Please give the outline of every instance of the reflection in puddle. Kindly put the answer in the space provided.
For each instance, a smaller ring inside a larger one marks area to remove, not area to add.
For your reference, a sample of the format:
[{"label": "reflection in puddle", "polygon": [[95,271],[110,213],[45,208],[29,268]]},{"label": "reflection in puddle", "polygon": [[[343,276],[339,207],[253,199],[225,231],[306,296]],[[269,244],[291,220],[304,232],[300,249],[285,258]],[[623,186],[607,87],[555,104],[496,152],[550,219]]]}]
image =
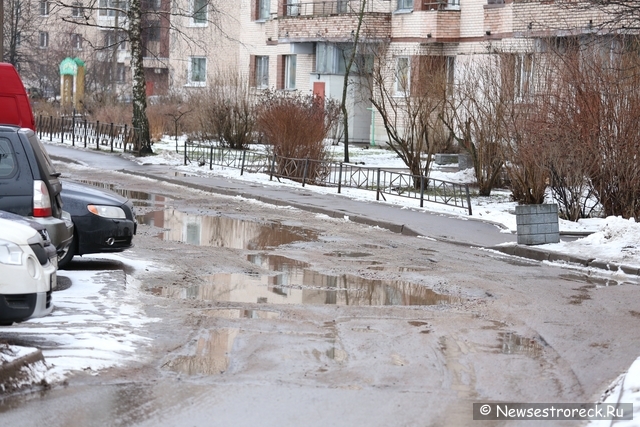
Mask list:
[{"label": "reflection in puddle", "polygon": [[372,266],[367,269],[375,271],[396,272],[401,273],[406,272],[424,272],[429,270],[421,267],[413,267],[391,266]]},{"label": "reflection in puddle", "polygon": [[501,348],[502,354],[521,354],[533,357],[541,356],[543,351],[543,347],[537,340],[523,337],[523,336],[510,332],[500,334],[502,343]]},{"label": "reflection in puddle", "polygon": [[636,285],[639,283],[635,281],[630,281],[628,276],[626,281],[619,281],[608,278],[595,277],[591,276],[575,274],[560,274],[559,277],[564,280],[569,281],[592,284],[592,285],[605,287],[607,286],[630,285]]},{"label": "reflection in puddle", "polygon": [[210,216],[190,214],[173,209],[161,210],[138,216],[138,223],[169,229],[158,236],[165,241],[176,241],[194,245],[205,246],[224,247],[253,250],[262,249],[303,241],[317,240],[317,233],[313,231],[299,227],[287,226],[277,223],[261,223],[222,216]]},{"label": "reflection in puddle", "polygon": [[247,318],[268,319],[274,319],[279,318],[280,314],[279,312],[262,310],[238,309],[213,309],[200,313],[208,317],[231,319]]},{"label": "reflection in puddle", "polygon": [[242,303],[296,304],[324,304],[370,306],[401,305],[433,305],[459,303],[462,298],[453,296],[439,294],[424,286],[402,281],[376,280],[350,275],[335,276],[327,275],[308,269],[306,263],[278,256],[258,255],[250,255],[249,260],[268,269],[280,273],[275,275],[265,274],[220,273],[205,277],[206,284],[192,286],[187,288],[171,287],[156,288],[155,292],[164,297]]},{"label": "reflection in puddle", "polygon": [[79,182],[112,191],[130,200],[135,206],[146,207],[152,207],[160,209],[165,209],[167,202],[171,202],[171,199],[160,195],[140,191],[128,190],[120,188],[116,188],[114,184],[103,182],[84,180],[80,180]]},{"label": "reflection in puddle", "polygon": [[170,369],[176,372],[191,375],[211,375],[223,373],[227,370],[229,362],[229,354],[239,330],[235,328],[210,331],[209,335],[199,338],[196,344],[195,355],[183,356],[177,356],[165,365]]}]

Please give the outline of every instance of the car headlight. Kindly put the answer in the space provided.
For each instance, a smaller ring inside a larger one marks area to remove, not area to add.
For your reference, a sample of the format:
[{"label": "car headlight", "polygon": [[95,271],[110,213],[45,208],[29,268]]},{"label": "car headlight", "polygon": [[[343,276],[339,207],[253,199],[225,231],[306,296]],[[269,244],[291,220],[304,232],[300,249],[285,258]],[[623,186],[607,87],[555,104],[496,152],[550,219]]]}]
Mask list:
[{"label": "car headlight", "polygon": [[0,240],[0,263],[6,264],[17,265],[22,265],[22,256],[23,252],[21,248],[17,245],[15,243],[4,240]]},{"label": "car headlight", "polygon": [[94,205],[88,205],[87,208],[90,212],[94,214],[102,217],[120,219],[127,219],[124,210],[119,207],[112,206]]}]

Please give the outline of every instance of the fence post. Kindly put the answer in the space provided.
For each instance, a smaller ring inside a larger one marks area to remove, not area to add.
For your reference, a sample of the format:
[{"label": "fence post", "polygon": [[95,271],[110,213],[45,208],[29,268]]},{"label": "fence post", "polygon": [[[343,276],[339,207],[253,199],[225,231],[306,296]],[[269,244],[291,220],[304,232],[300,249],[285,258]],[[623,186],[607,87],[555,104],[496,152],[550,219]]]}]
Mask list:
[{"label": "fence post", "polygon": [[377,183],[376,196],[376,200],[379,200],[380,192],[380,178],[381,170],[379,167],[377,170]]},{"label": "fence post", "polygon": [[340,162],[339,167],[338,184],[338,192],[340,195],[341,191],[341,186],[342,174],[343,164],[344,163]]},{"label": "fence post", "polygon": [[96,145],[98,152],[100,149],[100,123],[98,120],[96,123]]},{"label": "fence post", "polygon": [[213,160],[213,146],[214,145],[210,146],[210,150],[209,161],[210,170],[212,170]]},{"label": "fence post", "polygon": [[113,132],[114,126],[113,121],[110,125],[110,152],[113,152],[114,136]]},{"label": "fence post", "polygon": [[272,180],[274,172],[275,164],[276,160],[276,156],[274,152],[273,157],[270,170],[270,181]]},{"label": "fence post", "polygon": [[84,148],[87,148],[87,135],[88,137],[87,121],[85,117],[84,122]]},{"label": "fence post", "polygon": [[243,150],[241,168],[241,177],[243,174],[244,168],[246,156],[246,150]]},{"label": "fence post", "polygon": [[53,116],[50,116],[50,120],[49,133],[50,141],[52,141],[53,131],[53,125],[54,127],[53,120]]},{"label": "fence post", "polygon": [[420,207],[422,208],[424,205],[424,182],[425,178],[426,177],[422,176],[420,178]]},{"label": "fence post", "polygon": [[64,143],[64,124],[65,120],[64,117],[61,117],[60,120],[60,140],[63,145]]},{"label": "fence post", "polygon": [[307,157],[305,160],[305,163],[303,173],[302,187],[306,186],[305,185],[308,170],[308,166],[309,160]]},{"label": "fence post", "polygon": [[128,135],[128,125],[126,124],[124,125],[123,144],[123,152],[127,153],[126,152],[127,143]]},{"label": "fence post", "polygon": [[188,141],[185,141],[184,148],[184,166],[188,165],[187,164],[187,149]]},{"label": "fence post", "polygon": [[470,198],[469,188],[468,184],[465,184],[465,188],[467,201],[468,205],[468,210],[470,217],[472,214],[472,208]]},{"label": "fence post", "polygon": [[72,146],[76,147],[75,146],[75,114],[73,114],[72,119]]}]

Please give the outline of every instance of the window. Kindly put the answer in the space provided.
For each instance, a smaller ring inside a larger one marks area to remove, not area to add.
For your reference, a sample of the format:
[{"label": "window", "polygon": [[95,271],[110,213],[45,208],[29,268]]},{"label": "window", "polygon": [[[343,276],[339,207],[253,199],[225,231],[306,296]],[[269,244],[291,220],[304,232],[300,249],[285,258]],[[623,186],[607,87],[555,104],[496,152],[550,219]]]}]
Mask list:
[{"label": "window", "polygon": [[72,16],[75,17],[79,17],[83,16],[84,11],[81,3],[74,3],[72,7]]},{"label": "window", "polygon": [[79,34],[71,34],[71,47],[75,49],[81,50],[82,48],[82,36]]},{"label": "window", "polygon": [[152,21],[148,23],[150,24],[146,30],[147,36],[147,41],[159,41],[160,39],[160,25],[158,21]]},{"label": "window", "polygon": [[285,0],[286,2],[286,16],[298,16],[300,13],[299,4],[299,0]]},{"label": "window", "polygon": [[192,24],[198,24],[202,25],[207,23],[207,12],[208,0],[193,0],[192,7],[193,7],[192,18]]},{"label": "window", "polygon": [[39,4],[40,10],[40,15],[43,16],[48,16],[50,11],[50,5],[48,0],[41,0]]},{"label": "window", "polygon": [[270,15],[270,0],[259,0],[258,9],[258,20],[264,20],[269,19]]},{"label": "window", "polygon": [[153,11],[160,11],[162,7],[162,0],[145,0],[143,3],[144,7],[148,10]]},{"label": "window", "polygon": [[269,56],[256,56],[255,61],[255,84],[256,88],[263,89],[268,88],[269,80]]},{"label": "window", "polygon": [[522,99],[529,96],[531,93],[533,81],[533,54],[523,54],[515,56],[515,94],[518,99]]},{"label": "window", "polygon": [[285,80],[284,89],[290,90],[294,90],[296,87],[296,61],[297,55],[285,55]]},{"label": "window", "polygon": [[194,86],[205,86],[206,82],[206,58],[202,57],[191,57],[189,62],[188,79],[188,84]]},{"label": "window", "polygon": [[413,0],[398,0],[398,5],[397,9],[400,10],[413,10]]},{"label": "window", "polygon": [[345,74],[345,62],[343,49],[337,45],[324,43],[316,43],[316,72],[322,74]]},{"label": "window", "polygon": [[39,47],[42,48],[47,48],[49,43],[49,37],[48,32],[40,32],[39,35]]},{"label": "window", "polygon": [[16,169],[16,167],[12,145],[8,140],[4,138],[0,138],[0,178],[7,178],[13,175]]},{"label": "window", "polygon": [[128,0],[99,0],[99,16],[106,17],[115,17],[117,9],[119,12],[119,16],[123,17],[126,13],[124,11],[128,9]]},{"label": "window", "polygon": [[117,63],[116,77],[116,81],[120,82],[124,82],[125,80],[125,64],[123,63]]},{"label": "window", "polygon": [[113,47],[117,42],[118,44],[118,50],[126,50],[126,34],[122,32],[118,32],[118,43],[116,40],[114,31],[106,31],[104,39],[104,47]]},{"label": "window", "polygon": [[407,93],[409,89],[410,67],[409,61],[409,57],[396,57],[395,83],[395,92],[398,94],[403,94]]},{"label": "window", "polygon": [[21,45],[21,41],[22,35],[21,37],[21,32],[17,31],[16,34],[15,40],[16,46],[20,46]]}]

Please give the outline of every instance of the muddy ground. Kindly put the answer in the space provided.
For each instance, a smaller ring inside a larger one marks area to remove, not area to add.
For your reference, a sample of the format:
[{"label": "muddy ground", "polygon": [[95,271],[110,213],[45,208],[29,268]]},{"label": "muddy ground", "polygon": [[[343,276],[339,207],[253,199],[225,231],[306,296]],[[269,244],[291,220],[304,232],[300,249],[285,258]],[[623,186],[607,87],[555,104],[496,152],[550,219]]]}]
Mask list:
[{"label": "muddy ground", "polygon": [[[513,422],[473,422],[472,403],[490,401],[529,402],[593,402],[637,358],[640,320],[637,314],[637,285],[604,286],[608,282],[585,275],[585,271],[540,264],[488,251],[428,239],[403,236],[381,229],[242,199],[218,195],[123,174],[94,171],[71,165],[56,165],[65,177],[105,184],[135,201],[140,223],[130,257],[152,261],[158,268],[126,272],[137,279],[147,316],[160,319],[138,332],[150,338],[153,344],[140,349],[141,360],[101,372],[99,376],[75,374],[65,386],[54,386],[51,390],[5,398],[0,418],[8,422],[29,419],[28,426],[46,420],[49,426],[100,425],[335,425],[416,426],[519,425]],[[564,425],[556,421],[539,425]]]}]

